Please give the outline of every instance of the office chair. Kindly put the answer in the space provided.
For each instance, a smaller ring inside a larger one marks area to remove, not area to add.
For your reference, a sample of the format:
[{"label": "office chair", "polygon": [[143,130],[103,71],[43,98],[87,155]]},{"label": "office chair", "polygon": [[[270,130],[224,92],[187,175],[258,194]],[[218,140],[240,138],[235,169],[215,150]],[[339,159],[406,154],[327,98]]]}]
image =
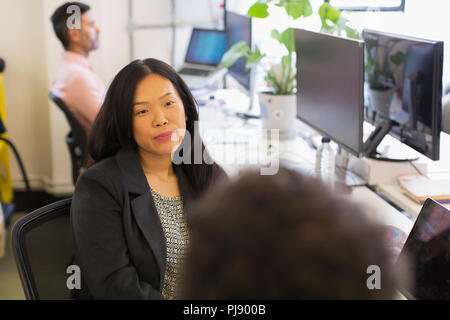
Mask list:
[{"label": "office chair", "polygon": [[68,278],[71,274],[66,273],[68,266],[72,264],[74,252],[70,228],[70,213],[71,197],[51,204],[36,210],[26,215],[17,221],[12,230],[12,242],[15,259],[20,276],[25,295],[28,300],[54,299],[56,300],[72,298],[71,290],[68,289],[66,283]]},{"label": "office chair", "polygon": [[68,146],[71,157],[72,167],[72,174],[73,184],[75,185],[77,179],[81,172],[80,171],[82,167],[86,164],[87,156],[87,135],[85,130],[74,116],[69,110],[63,101],[52,93],[50,91],[49,95],[52,101],[63,111],[70,126],[71,130],[67,135],[65,140]]}]

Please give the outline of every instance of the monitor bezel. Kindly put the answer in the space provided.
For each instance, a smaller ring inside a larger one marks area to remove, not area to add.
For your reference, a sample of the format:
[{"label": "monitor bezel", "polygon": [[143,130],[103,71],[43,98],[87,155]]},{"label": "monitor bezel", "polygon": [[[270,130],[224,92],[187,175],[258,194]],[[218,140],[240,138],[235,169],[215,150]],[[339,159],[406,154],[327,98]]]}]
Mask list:
[{"label": "monitor bezel", "polygon": [[[224,22],[225,33],[228,29],[228,15],[230,14],[239,17],[243,18],[247,18],[249,21],[249,39],[250,43],[248,45],[252,50],[252,29],[253,31],[252,21],[251,17],[234,12],[230,11],[226,11],[225,13]],[[233,67],[229,67],[227,73],[231,76],[242,86],[247,90],[251,90],[251,70],[248,71],[248,75],[247,76],[248,80],[244,82],[240,78],[238,73],[231,69]],[[227,51],[230,47],[229,44],[228,33],[227,34]]]},{"label": "monitor bezel", "polygon": [[[406,259],[408,259],[408,252],[405,252],[408,250],[407,245],[411,244],[410,236],[415,229],[419,228],[419,224],[422,224],[426,222],[425,218],[423,216],[423,212],[430,207],[434,208],[439,207],[448,210],[436,201],[431,198],[427,198],[423,204],[421,210],[414,223],[403,246],[401,251],[397,258],[395,265],[396,268],[402,268],[403,264],[399,263],[406,255]],[[414,300],[418,298],[416,293],[410,288],[402,286],[398,289],[407,299]],[[414,282],[412,285],[417,286]],[[402,271],[404,270],[399,270]]]},{"label": "monitor bezel", "polygon": [[[299,107],[301,93],[299,89],[299,68],[297,67],[297,73],[296,77],[297,85],[297,118],[308,125],[321,134],[328,137],[349,152],[357,157],[361,157],[363,154],[363,132],[364,110],[364,60],[365,50],[364,41],[357,39],[345,38],[329,34],[310,31],[308,30],[296,28],[294,30],[295,34],[296,52],[298,52],[297,36],[300,32],[304,32],[324,37],[337,39],[345,41],[345,42],[354,44],[359,49],[359,57],[358,62],[360,65],[359,81],[360,85],[359,96],[359,103],[360,105],[358,119],[359,117],[358,134],[358,150],[354,149],[353,147],[348,145],[339,139],[330,135],[323,129],[303,118],[298,110],[301,110],[301,106]],[[299,62],[299,54],[296,54],[296,66]]]},{"label": "monitor bezel", "polygon": [[[441,130],[442,106],[442,86],[443,64],[443,41],[433,40],[427,39],[406,35],[397,34],[393,33],[365,28],[361,34],[362,39],[364,39],[364,34],[368,33],[381,36],[422,43],[430,44],[434,46],[433,69],[432,100],[432,128],[431,128],[433,144],[432,145],[433,150],[431,156],[424,154],[421,150],[414,146],[408,144],[406,140],[402,138],[400,133],[396,132],[397,128],[393,128],[388,134],[425,156],[433,160],[439,160],[440,156],[440,134]],[[368,118],[364,117],[364,120],[374,125]],[[367,107],[365,104],[364,109]]]}]

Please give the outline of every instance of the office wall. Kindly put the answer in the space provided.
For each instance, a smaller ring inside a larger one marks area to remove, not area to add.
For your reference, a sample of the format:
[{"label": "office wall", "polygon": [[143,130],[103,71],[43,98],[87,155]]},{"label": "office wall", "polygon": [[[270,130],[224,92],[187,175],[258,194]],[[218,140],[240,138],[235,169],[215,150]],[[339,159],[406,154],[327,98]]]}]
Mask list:
[{"label": "office wall", "polygon": [[[58,68],[63,48],[55,36],[49,19],[55,8],[65,2],[64,0],[0,0],[0,56],[5,59],[7,66],[4,76],[5,84],[5,94],[9,134],[21,154],[33,189],[45,190],[55,194],[64,194],[73,192],[70,157],[64,140],[69,128],[63,113],[48,99],[48,88]],[[129,0],[85,0],[91,7],[91,13],[100,29],[100,48],[91,54],[89,58],[94,69],[107,86],[119,70],[134,58],[155,57],[171,63],[172,28],[163,27],[172,21],[176,24],[175,45],[175,67],[182,63],[192,26],[215,26],[220,14],[219,6],[222,0],[175,0],[175,13],[172,15],[171,0],[133,0],[133,15],[136,24],[162,25],[152,29],[137,31],[134,37],[134,57],[130,56],[130,39],[128,31],[129,14],[128,9]],[[24,188],[21,175],[15,160],[10,152],[11,172],[14,189],[19,190]]]},{"label": "office wall", "polygon": [[[63,48],[55,36],[49,19],[55,8],[66,1],[59,0],[0,0],[1,21],[0,34],[0,56],[5,59],[7,66],[4,74],[6,107],[7,111],[9,136],[18,148],[21,155],[33,189],[42,189],[55,194],[70,193],[73,189],[71,178],[71,166],[69,154],[64,140],[69,128],[64,116],[48,99],[48,88],[57,70]],[[128,38],[126,30],[127,20],[127,11],[126,0],[89,0],[85,2],[91,5],[93,15],[101,30],[101,47],[89,57],[94,68],[104,82],[108,84],[116,73],[129,61]],[[14,189],[23,189],[22,178],[14,157],[10,154],[11,172]]]},{"label": "office wall", "polygon": [[[133,58],[155,57],[171,64],[177,69],[183,63],[187,46],[193,26],[223,29],[223,10],[220,9],[220,5],[224,0],[168,0],[164,1],[156,0],[133,0],[133,6],[132,15],[134,24],[138,26],[146,26],[150,27],[136,30],[134,35]],[[172,58],[172,48],[175,52]],[[172,28],[171,24],[175,25],[175,29]]]},{"label": "office wall", "polygon": [[[120,69],[129,62],[128,38],[126,30],[128,20],[127,15],[127,2],[122,0],[87,0],[83,2],[90,5],[92,17],[100,29],[100,44],[99,49],[91,53],[89,58],[95,71],[107,86]],[[72,181],[70,156],[64,138],[68,131],[69,127],[62,112],[51,101],[47,100],[50,128],[51,170],[51,175],[49,179],[45,180],[43,186],[48,192],[56,194],[63,193],[69,193],[73,190]],[[64,0],[42,0],[43,12],[42,18],[43,24],[45,49],[46,53],[45,58],[47,79],[46,86],[49,87],[58,69],[63,48],[55,35],[49,18],[56,8],[64,2]]]},{"label": "office wall", "polygon": [[[0,55],[6,62],[6,68],[4,74],[5,97],[7,117],[7,128],[10,138],[19,150],[33,186],[41,185],[43,177],[51,177],[52,164],[49,155],[51,151],[50,138],[50,123],[47,97],[46,92],[47,82],[45,54],[43,11],[42,1],[16,0],[0,0]],[[16,161],[10,151],[10,159],[13,181],[17,182],[21,178]]]}]

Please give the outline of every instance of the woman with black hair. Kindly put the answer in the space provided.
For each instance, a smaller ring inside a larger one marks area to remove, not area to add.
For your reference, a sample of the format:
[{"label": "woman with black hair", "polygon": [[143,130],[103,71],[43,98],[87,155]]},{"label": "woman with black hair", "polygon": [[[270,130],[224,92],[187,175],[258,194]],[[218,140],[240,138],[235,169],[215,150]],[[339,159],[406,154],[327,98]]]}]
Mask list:
[{"label": "woman with black hair", "polygon": [[[195,101],[187,86],[173,68],[161,61],[154,59],[133,61],[119,72],[109,87],[104,102],[91,131],[89,139],[89,151],[94,163],[77,181],[71,208],[71,218],[76,264],[80,266],[82,281],[81,296],[97,299],[173,299],[184,251],[189,242],[188,211],[189,204],[205,191],[220,177],[225,176],[224,171],[210,159],[196,129],[198,115]],[[173,161],[177,157],[183,161]],[[194,156],[200,152],[202,157]]]}]

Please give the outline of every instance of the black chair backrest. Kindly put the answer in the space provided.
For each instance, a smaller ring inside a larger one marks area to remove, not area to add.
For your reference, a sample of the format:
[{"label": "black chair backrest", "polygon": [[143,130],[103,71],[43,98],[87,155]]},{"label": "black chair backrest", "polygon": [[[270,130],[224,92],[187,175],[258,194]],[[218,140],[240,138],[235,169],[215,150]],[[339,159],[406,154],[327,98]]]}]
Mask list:
[{"label": "black chair backrest", "polygon": [[12,230],[12,243],[17,267],[20,275],[26,298],[30,300],[46,299],[68,299],[72,297],[71,292],[68,288],[66,283],[68,278],[71,274],[66,273],[68,266],[72,264],[74,253],[73,243],[71,235],[70,222],[70,212],[71,198],[59,201],[36,210],[26,215],[17,221]]},{"label": "black chair backrest", "polygon": [[75,184],[78,177],[80,173],[80,169],[86,164],[87,156],[87,135],[85,129],[74,116],[61,99],[50,92],[49,95],[51,100],[63,111],[70,126],[71,130],[66,137],[66,142],[68,146],[70,152],[72,164],[72,173],[73,183]]}]

